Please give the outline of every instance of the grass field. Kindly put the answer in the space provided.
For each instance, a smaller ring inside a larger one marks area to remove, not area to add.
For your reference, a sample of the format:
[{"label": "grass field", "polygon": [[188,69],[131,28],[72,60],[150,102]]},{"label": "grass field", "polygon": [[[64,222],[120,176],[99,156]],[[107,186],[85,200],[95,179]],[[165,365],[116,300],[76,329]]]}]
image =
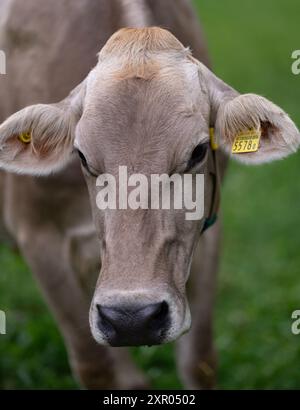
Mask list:
[{"label": "grass field", "polygon": [[[224,236],[223,254],[218,285],[218,298],[216,308],[215,334],[219,357],[219,379],[218,384],[220,388],[300,388],[300,338],[291,334],[291,312],[300,308],[300,214],[299,210],[300,190],[298,175],[300,168],[300,157],[298,153],[287,160],[254,168],[232,163],[223,192]],[[247,0],[243,2],[236,0],[195,0],[205,30],[216,73],[241,92],[255,92],[270,98],[285,108],[300,127],[300,77],[291,74],[291,50],[300,49],[299,23],[300,7],[299,0]],[[27,268],[20,256],[2,246],[0,250],[0,309],[7,311],[8,336],[0,336],[0,388],[75,388],[76,384],[71,377],[62,340]],[[180,387],[174,368],[172,346],[134,349],[133,353],[140,366],[145,369],[154,386],[160,388]]]}]

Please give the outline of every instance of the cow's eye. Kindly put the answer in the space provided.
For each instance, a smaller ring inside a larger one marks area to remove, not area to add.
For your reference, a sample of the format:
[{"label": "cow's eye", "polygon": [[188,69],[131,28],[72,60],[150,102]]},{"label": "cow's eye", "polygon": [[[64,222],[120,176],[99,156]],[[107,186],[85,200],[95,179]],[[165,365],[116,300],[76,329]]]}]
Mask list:
[{"label": "cow's eye", "polygon": [[86,168],[88,167],[86,158],[85,157],[81,151],[77,150],[79,157],[83,166]]},{"label": "cow's eye", "polygon": [[207,152],[208,147],[208,143],[204,143],[196,146],[192,153],[192,154],[188,163],[188,169],[192,169],[195,165],[199,164],[205,157]]},{"label": "cow's eye", "polygon": [[77,149],[77,152],[81,161],[83,167],[87,170],[89,174],[95,177],[97,177],[97,175],[93,172],[91,170],[85,157],[83,153]]}]

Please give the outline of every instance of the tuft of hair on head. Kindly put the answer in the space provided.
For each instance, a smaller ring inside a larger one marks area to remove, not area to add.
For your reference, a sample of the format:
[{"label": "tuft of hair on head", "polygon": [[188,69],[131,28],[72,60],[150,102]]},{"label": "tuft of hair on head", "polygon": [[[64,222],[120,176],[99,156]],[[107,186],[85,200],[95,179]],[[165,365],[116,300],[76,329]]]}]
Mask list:
[{"label": "tuft of hair on head", "polygon": [[154,56],[165,54],[178,55],[185,57],[190,55],[190,50],[184,47],[180,41],[169,31],[158,27],[148,27],[146,28],[123,28],[114,33],[107,42],[98,55],[100,63],[107,58],[111,58],[116,57],[120,59],[121,63],[121,67],[119,71],[119,75],[124,78],[133,77],[144,79],[149,79],[153,77],[158,70],[159,66],[158,62],[154,60]]},{"label": "tuft of hair on head", "polygon": [[124,54],[128,53],[132,55],[138,54],[142,52],[147,52],[151,53],[169,51],[185,51],[186,49],[182,44],[170,31],[157,27],[149,27],[145,28],[123,28],[119,30],[111,36],[99,54],[99,58],[120,53]]}]

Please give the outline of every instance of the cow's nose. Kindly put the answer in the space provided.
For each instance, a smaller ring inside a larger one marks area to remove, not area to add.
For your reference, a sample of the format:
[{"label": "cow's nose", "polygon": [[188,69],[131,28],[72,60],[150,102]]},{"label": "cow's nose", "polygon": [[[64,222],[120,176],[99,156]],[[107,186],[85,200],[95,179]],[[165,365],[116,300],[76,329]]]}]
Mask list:
[{"label": "cow's nose", "polygon": [[163,342],[164,336],[170,325],[169,310],[167,302],[163,302],[146,305],[131,305],[127,306],[123,305],[109,306],[105,306],[97,305],[98,315],[98,325],[99,329],[105,337],[108,342],[111,346],[127,346],[150,345],[159,344]]}]

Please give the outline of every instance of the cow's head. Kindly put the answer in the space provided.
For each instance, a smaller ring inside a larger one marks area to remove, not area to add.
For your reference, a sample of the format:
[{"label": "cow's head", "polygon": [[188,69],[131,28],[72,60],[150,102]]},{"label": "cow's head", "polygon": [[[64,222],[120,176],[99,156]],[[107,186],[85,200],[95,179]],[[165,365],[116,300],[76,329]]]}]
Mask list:
[{"label": "cow's head", "polygon": [[194,249],[204,225],[205,217],[200,220],[187,220],[186,209],[153,209],[133,209],[99,210],[96,204],[98,189],[96,183],[98,175],[109,174],[118,180],[119,166],[126,166],[129,174],[141,173],[148,181],[152,174],[205,174],[204,209],[207,217],[212,200],[213,180],[208,173],[212,156],[209,133],[209,127],[213,125],[220,148],[230,155],[236,136],[254,130],[261,135],[257,152],[231,154],[244,163],[256,164],[282,158],[296,151],[300,140],[298,130],[285,112],[263,97],[254,94],[240,95],[220,80],[193,57],[170,32],[158,28],[124,29],[114,34],[99,54],[99,62],[83,82],[62,102],[52,105],[37,105],[26,108],[10,117],[0,126],[0,166],[6,170],[23,174],[46,175],[65,166],[75,150],[79,153],[90,196],[99,243],[102,267],[90,311],[90,323],[94,338],[102,344],[121,345],[156,344],[173,340],[190,327],[190,316],[185,290]]}]

